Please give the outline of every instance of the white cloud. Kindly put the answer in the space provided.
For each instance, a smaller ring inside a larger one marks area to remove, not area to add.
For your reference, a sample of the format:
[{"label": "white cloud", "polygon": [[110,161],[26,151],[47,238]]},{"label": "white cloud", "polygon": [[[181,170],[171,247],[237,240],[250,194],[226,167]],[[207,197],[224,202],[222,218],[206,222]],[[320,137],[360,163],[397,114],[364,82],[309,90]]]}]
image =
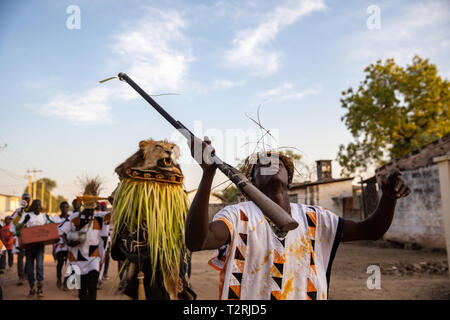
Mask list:
[{"label": "white cloud", "polygon": [[45,115],[57,117],[68,120],[73,123],[88,123],[111,122],[112,118],[110,112],[110,108],[107,103],[108,99],[111,94],[111,90],[105,87],[97,87],[81,95],[67,95],[61,94],[56,96],[47,103],[40,111]]},{"label": "white cloud", "polygon": [[281,102],[291,100],[300,100],[309,95],[319,94],[317,89],[312,89],[312,88],[301,91],[296,91],[292,83],[285,83],[281,85],[260,94],[259,97],[264,100],[270,100],[276,102]]},{"label": "white cloud", "polygon": [[424,58],[434,57],[441,52],[448,52],[448,40],[450,35],[450,31],[448,23],[450,16],[450,5],[448,1],[429,1],[421,3],[409,4],[400,6],[399,14],[392,16],[392,11],[397,9],[386,5],[380,5],[381,28],[370,30],[365,28],[361,31],[349,37],[345,44],[345,51],[349,50],[348,61],[354,65],[358,61],[358,67],[372,63],[379,59],[394,58],[398,64],[403,64],[410,63],[413,56],[417,53]]},{"label": "white cloud", "polygon": [[[194,60],[182,32],[186,27],[186,22],[179,13],[175,11],[146,8],[142,19],[122,27],[122,31],[112,36],[113,42],[111,59],[113,65],[111,69],[123,71],[131,75],[136,82],[150,94],[165,93],[176,91],[182,89],[187,77],[188,64]],[[61,94],[53,97],[40,111],[45,115],[63,118],[73,123],[87,123],[112,122],[110,102],[112,98],[130,99],[140,97],[130,86],[107,83],[91,90],[74,94]]]},{"label": "white cloud", "polygon": [[280,53],[268,46],[283,29],[296,22],[302,17],[316,11],[325,9],[324,1],[304,0],[300,1],[287,1],[282,5],[276,8],[265,16],[263,20],[257,27],[238,31],[236,36],[233,40],[233,48],[226,53],[226,60],[229,65],[235,67],[247,67],[253,70],[256,75],[269,75],[274,73],[280,68]]},{"label": "white cloud", "polygon": [[[120,66],[120,69],[125,71],[131,75],[141,86],[150,90],[150,93],[161,93],[161,91],[176,91],[182,89],[186,80],[188,68],[188,64],[194,60],[186,40],[182,32],[187,25],[181,14],[175,11],[169,11],[152,8],[147,7],[145,17],[137,22],[125,27],[123,31],[113,37],[116,42],[113,47],[113,51],[116,55],[117,62]],[[130,93],[129,87],[121,97],[126,98],[136,97],[136,95]]]},{"label": "white cloud", "polygon": [[237,81],[227,80],[215,80],[213,85],[213,89],[228,89],[233,87],[242,86],[246,84],[247,82],[244,80]]}]

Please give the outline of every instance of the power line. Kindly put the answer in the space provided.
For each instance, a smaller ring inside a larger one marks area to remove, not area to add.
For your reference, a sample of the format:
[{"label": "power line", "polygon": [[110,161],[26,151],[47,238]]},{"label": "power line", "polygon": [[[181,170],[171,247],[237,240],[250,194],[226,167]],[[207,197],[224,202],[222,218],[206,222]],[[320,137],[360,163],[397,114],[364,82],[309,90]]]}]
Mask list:
[{"label": "power line", "polygon": [[4,185],[0,185],[0,188],[14,187],[21,186],[26,186],[26,182],[18,184]]},{"label": "power line", "polygon": [[6,140],[1,136],[0,135],[0,140],[2,140],[4,142],[5,146],[8,146],[8,150],[12,151],[17,157],[14,157],[15,160],[19,160],[21,163],[25,165],[25,167],[32,167],[30,163],[27,160],[26,162],[26,157],[22,157],[20,153],[19,153],[15,147],[9,144],[7,144]]},{"label": "power line", "polygon": [[[4,173],[8,176],[16,180],[21,180],[26,179],[25,176],[20,176],[22,175],[15,174],[4,169],[0,168],[0,171]],[[18,178],[19,177],[21,178]]]}]

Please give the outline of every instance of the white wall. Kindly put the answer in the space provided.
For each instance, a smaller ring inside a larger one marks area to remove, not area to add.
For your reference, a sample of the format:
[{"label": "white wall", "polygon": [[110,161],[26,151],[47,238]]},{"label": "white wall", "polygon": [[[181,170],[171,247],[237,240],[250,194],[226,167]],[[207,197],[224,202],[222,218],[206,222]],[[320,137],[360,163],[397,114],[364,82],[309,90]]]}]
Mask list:
[{"label": "white wall", "polygon": [[435,164],[414,170],[402,171],[402,178],[411,189],[411,193],[405,198],[398,201],[391,227],[385,235],[385,239],[406,243],[416,243],[422,246],[434,248],[445,248],[445,233],[443,225],[441,199],[438,166]]},{"label": "white wall", "polygon": [[[327,209],[333,212],[339,216],[343,216],[343,208],[342,197],[352,197],[352,180],[346,180],[337,182],[319,184],[293,190],[289,190],[288,194],[297,194],[298,199],[298,203],[314,205],[318,205]],[[339,200],[333,200],[333,198],[339,198]]]},{"label": "white wall", "polygon": [[0,195],[0,218],[2,219],[8,215],[10,215],[15,209],[19,207],[20,201],[21,198],[16,196]]}]

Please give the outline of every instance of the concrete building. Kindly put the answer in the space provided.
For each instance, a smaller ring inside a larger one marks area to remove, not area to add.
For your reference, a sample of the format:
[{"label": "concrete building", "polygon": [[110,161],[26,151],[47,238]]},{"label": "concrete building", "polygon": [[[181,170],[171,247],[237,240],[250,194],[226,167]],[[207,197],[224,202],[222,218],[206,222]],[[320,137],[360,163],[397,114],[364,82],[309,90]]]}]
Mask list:
[{"label": "concrete building", "polygon": [[443,215],[444,215],[443,204],[442,200],[444,196],[450,194],[450,190],[441,188],[441,184],[445,185],[445,181],[441,181],[438,165],[432,159],[444,156],[450,152],[450,134],[426,146],[419,150],[413,152],[376,170],[376,179],[378,186],[378,196],[381,197],[380,178],[388,176],[386,175],[397,167],[403,173],[401,177],[411,189],[410,195],[407,198],[398,200],[394,218],[391,226],[384,238],[390,240],[402,243],[411,244],[415,244],[421,247],[436,248],[446,249],[446,240]]},{"label": "concrete building", "polygon": [[352,186],[353,177],[333,179],[332,174],[331,160],[316,160],[317,168],[317,181],[311,182],[294,183],[289,186],[289,193],[290,201],[294,203],[301,203],[311,205],[318,205],[327,209],[340,216],[352,219],[359,220],[359,202],[356,189]]},{"label": "concrete building", "polygon": [[4,194],[0,194],[0,219],[4,219],[4,217],[11,214],[19,207],[21,198],[20,196],[10,195]]}]

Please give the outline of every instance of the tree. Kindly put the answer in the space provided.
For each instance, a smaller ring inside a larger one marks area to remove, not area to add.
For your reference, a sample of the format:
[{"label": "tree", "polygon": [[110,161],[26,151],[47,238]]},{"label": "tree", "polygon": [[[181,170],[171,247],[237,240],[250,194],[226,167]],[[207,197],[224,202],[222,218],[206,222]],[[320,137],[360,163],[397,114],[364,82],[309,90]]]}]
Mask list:
[{"label": "tree", "polygon": [[[36,198],[41,200],[44,212],[49,209],[49,197],[50,193],[57,185],[56,181],[49,178],[42,178],[37,180],[36,185]],[[59,204],[64,201],[67,201],[63,196],[59,195],[52,195],[52,211],[56,213],[59,209]],[[44,199],[41,198],[42,192],[42,183],[44,183]],[[23,192],[28,192],[28,188],[27,186]]]},{"label": "tree", "polygon": [[236,203],[238,202],[238,198],[240,194],[240,192],[237,187],[233,184],[231,185],[230,185],[221,192],[221,195],[223,199],[224,199],[226,203]]},{"label": "tree", "polygon": [[341,174],[350,175],[358,169],[366,170],[369,164],[374,164],[380,166],[392,159],[396,159],[450,133],[450,83],[438,75],[437,67],[416,55],[411,64],[404,68],[397,65],[393,59],[387,59],[384,63],[380,60],[364,69],[365,79],[356,90],[350,87],[347,91],[342,91],[341,105],[348,111],[341,119],[346,125],[355,140],[346,146],[340,144],[337,159],[343,169]]},{"label": "tree", "polygon": [[280,151],[280,154],[284,155],[292,159],[293,162],[300,161],[302,157],[300,154],[298,154],[291,150],[287,150],[285,151]]}]

